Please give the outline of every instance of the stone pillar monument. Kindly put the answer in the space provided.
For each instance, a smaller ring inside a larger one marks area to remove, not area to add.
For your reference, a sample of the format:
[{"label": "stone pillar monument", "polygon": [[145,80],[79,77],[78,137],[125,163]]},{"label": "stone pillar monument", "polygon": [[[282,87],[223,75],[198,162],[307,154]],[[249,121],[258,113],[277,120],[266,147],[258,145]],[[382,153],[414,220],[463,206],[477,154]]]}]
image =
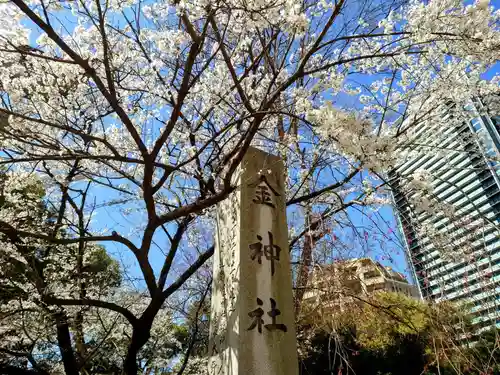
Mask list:
[{"label": "stone pillar monument", "polygon": [[219,205],[217,210],[218,218],[212,292],[209,352],[209,375],[298,375],[298,365],[287,229],[285,205],[284,178],[284,166],[279,158],[252,148],[247,153],[240,167],[236,191],[227,199]]}]

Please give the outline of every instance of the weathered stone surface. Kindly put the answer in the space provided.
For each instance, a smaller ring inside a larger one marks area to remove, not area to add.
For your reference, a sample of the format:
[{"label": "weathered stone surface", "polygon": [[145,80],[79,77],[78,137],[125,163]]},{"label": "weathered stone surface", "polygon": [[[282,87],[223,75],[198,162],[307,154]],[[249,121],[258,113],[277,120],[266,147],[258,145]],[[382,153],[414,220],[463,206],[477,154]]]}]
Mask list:
[{"label": "weathered stone surface", "polygon": [[216,237],[217,246],[214,258],[214,278],[213,282],[209,374],[216,375],[298,375],[296,336],[294,322],[291,279],[286,220],[283,165],[279,158],[251,148],[242,163],[238,180],[238,189],[218,207],[218,227]]}]

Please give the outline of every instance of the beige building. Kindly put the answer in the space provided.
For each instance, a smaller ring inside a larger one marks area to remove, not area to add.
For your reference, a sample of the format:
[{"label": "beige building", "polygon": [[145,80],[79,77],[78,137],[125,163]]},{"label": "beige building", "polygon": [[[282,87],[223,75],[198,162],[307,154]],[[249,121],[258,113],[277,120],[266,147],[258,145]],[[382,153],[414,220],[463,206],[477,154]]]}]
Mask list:
[{"label": "beige building", "polygon": [[379,263],[369,258],[358,258],[321,266],[315,267],[308,289],[304,294],[302,305],[315,306],[320,307],[322,311],[335,308],[342,310],[342,307],[351,302],[362,301],[364,298],[377,291],[399,292],[415,298],[420,298],[419,292],[417,287],[408,283],[402,274],[396,272],[389,267],[384,267]]}]

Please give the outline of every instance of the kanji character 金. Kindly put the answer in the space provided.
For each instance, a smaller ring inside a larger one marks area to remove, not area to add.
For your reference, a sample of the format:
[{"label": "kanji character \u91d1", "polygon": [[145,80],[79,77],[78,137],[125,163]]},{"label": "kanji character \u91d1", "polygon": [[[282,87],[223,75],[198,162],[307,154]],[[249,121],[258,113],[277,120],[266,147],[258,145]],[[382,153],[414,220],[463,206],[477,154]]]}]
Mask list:
[{"label": "kanji character \u91d1", "polygon": [[265,175],[261,175],[258,181],[249,185],[256,188],[255,192],[255,196],[253,200],[253,203],[266,205],[270,207],[275,208],[275,204],[273,202],[271,192],[272,192],[274,196],[281,196],[269,183]]},{"label": "kanji character \u91d1", "polygon": [[269,192],[269,187],[264,185],[258,185],[256,188],[256,194],[254,200],[253,198],[253,202],[258,204],[262,204],[275,208],[275,206],[272,201],[271,196]]}]

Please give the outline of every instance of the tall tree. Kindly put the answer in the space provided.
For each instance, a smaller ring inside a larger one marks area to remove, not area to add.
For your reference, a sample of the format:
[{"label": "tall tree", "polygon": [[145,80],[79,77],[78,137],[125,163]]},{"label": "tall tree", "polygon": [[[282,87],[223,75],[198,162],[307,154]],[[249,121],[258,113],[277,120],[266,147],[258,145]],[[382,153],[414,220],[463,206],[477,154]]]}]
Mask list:
[{"label": "tall tree", "polygon": [[[132,313],[127,314],[115,302],[135,312],[140,312],[147,304],[147,299],[124,285],[118,262],[109,256],[103,246],[91,243],[75,244],[55,244],[38,239],[23,240],[16,235],[17,231],[27,231],[45,234],[56,230],[55,213],[48,209],[44,200],[45,192],[42,184],[35,174],[17,173],[5,173],[1,176],[0,218],[14,229],[2,233],[0,237],[2,248],[0,255],[2,263],[0,271],[0,372],[4,374],[58,374],[63,373],[120,374],[131,331],[127,319],[134,319]],[[171,312],[161,309],[152,328],[152,338],[137,356],[142,369],[167,369],[170,365],[170,361],[181,350],[182,330],[173,324]],[[67,239],[69,235],[61,229],[58,238]]]},{"label": "tall tree", "polygon": [[15,244],[39,244],[49,250],[55,267],[64,268],[75,255],[78,274],[83,273],[85,250],[103,244],[132,267],[125,278],[147,297],[138,309],[104,294],[91,296],[83,279],[71,293],[42,285],[33,285],[46,308],[53,309],[62,366],[67,374],[81,373],[86,333],[78,334],[79,323],[72,327],[67,313],[77,306],[95,310],[97,314],[119,314],[128,326],[121,338],[128,345],[120,371],[135,375],[143,364],[140,353],[150,344],[156,321],[178,290],[188,290],[189,280],[213,254],[214,206],[238,187],[234,183],[238,166],[251,144],[279,154],[286,163],[291,250],[305,263],[300,273],[300,287],[305,286],[317,241],[333,241],[332,229],[349,227],[351,236],[368,238],[352,221],[351,212],[387,202],[386,184],[377,177],[403,156],[397,141],[428,119],[439,120],[440,100],[464,103],[470,94],[487,94],[498,89],[497,79],[483,79],[485,73],[497,60],[500,43],[498,28],[500,15],[483,0],[465,6],[460,0],[409,1],[349,0],[320,1],[280,0],[270,2],[234,0],[146,1],[33,1],[13,0],[0,3],[0,125],[1,163],[27,176],[38,175],[46,190],[45,204],[53,214],[50,229],[41,224],[31,227],[7,217],[0,217],[0,231]]}]

